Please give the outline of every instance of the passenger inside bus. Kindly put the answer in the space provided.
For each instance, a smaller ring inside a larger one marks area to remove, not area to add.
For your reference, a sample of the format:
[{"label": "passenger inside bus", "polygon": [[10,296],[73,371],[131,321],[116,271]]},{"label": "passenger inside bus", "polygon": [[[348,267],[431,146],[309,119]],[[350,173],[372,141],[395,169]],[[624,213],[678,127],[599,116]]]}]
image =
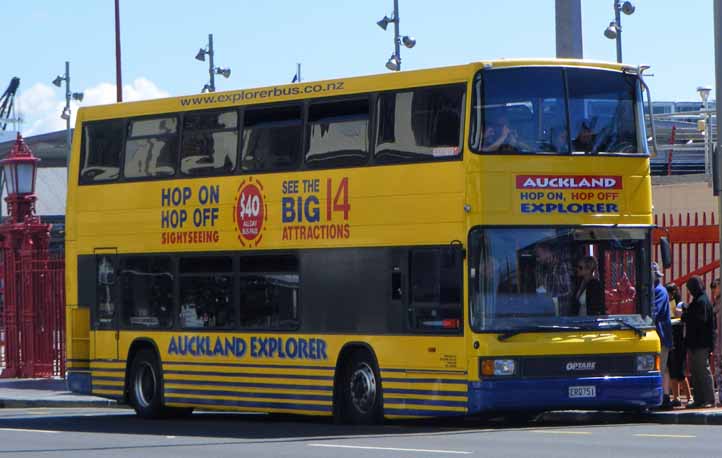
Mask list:
[{"label": "passenger inside bus", "polygon": [[487,123],[484,135],[484,151],[489,152],[522,152],[531,150],[530,146],[520,139],[519,131],[514,126],[510,126],[507,116],[501,114],[495,122],[491,121]]},{"label": "passenger inside bus", "polygon": [[595,277],[598,265],[596,259],[592,256],[584,256],[576,263],[576,275],[578,282],[574,298],[574,307],[573,314],[581,316],[602,315],[606,314],[604,303],[604,289],[600,280]]}]

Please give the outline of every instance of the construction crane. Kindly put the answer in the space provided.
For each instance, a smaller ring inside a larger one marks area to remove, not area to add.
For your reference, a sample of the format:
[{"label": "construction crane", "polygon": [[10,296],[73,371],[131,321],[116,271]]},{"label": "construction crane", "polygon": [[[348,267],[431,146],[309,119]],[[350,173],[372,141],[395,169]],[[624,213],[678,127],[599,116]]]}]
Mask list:
[{"label": "construction crane", "polygon": [[0,98],[0,131],[5,131],[7,126],[8,121],[12,121],[17,122],[17,119],[11,119],[11,114],[13,113],[14,101],[15,96],[21,80],[17,77],[13,77],[8,87]]}]

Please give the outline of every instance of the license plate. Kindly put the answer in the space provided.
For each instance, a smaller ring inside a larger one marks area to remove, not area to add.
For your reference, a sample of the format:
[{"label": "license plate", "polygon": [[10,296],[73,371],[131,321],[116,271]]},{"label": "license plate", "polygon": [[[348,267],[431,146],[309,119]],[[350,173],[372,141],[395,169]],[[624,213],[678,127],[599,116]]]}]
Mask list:
[{"label": "license plate", "polygon": [[571,386],[568,390],[568,398],[596,398],[596,386]]}]

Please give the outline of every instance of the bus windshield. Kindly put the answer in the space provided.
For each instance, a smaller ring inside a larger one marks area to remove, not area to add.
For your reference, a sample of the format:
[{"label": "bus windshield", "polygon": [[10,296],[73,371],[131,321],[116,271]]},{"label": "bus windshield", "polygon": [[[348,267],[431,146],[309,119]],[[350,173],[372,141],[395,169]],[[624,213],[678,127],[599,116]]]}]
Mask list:
[{"label": "bus windshield", "polygon": [[478,331],[506,331],[537,326],[541,329],[568,325],[580,328],[594,328],[614,322],[608,317],[616,317],[619,325],[648,326],[651,322],[648,310],[650,287],[649,229],[638,228],[587,227],[581,228],[557,227],[511,228],[476,228],[471,235],[470,283],[471,289],[471,327]]},{"label": "bus windshield", "polygon": [[525,68],[504,68],[481,71],[475,76],[471,125],[471,146],[473,150],[484,153],[615,154],[647,154],[646,142],[638,136],[644,132],[641,105],[641,90],[636,76],[608,70],[566,67],[529,67]]}]

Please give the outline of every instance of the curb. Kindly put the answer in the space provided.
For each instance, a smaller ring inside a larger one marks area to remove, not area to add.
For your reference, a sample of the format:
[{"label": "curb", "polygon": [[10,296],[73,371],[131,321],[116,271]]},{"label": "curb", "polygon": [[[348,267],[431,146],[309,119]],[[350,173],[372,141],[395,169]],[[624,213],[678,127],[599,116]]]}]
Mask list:
[{"label": "curb", "polygon": [[103,399],[93,400],[63,400],[41,399],[0,399],[0,408],[36,408],[40,407],[55,408],[72,408],[95,407],[115,408],[120,407],[116,401]]},{"label": "curb", "polygon": [[668,424],[709,425],[722,425],[722,412],[706,413],[704,411],[692,412],[661,412],[639,413],[608,411],[556,411],[542,414],[539,419],[543,421],[565,423],[645,423]]}]

